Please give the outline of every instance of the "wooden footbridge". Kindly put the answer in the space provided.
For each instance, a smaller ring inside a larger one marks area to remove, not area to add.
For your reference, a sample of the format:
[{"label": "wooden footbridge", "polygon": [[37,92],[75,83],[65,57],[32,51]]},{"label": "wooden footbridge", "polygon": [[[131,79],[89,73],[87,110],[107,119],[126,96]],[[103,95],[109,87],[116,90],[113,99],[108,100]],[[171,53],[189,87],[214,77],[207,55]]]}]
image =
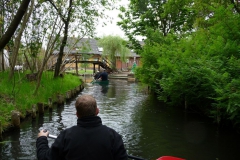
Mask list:
[{"label": "wooden footbridge", "polygon": [[[63,60],[63,62],[61,68],[61,73],[65,72],[64,71],[69,69],[70,68],[75,68],[77,76],[78,74],[78,64],[81,63],[89,63],[93,65],[93,75],[98,69],[100,72],[101,68],[106,70],[108,73],[113,72],[113,69],[110,67],[112,63],[107,60],[108,59],[102,58],[100,62],[99,58],[98,60],[80,60],[75,57],[71,57],[71,59],[67,59]],[[49,70],[53,70],[55,68],[56,62],[55,60],[55,63],[51,65],[51,68],[50,66]]]}]

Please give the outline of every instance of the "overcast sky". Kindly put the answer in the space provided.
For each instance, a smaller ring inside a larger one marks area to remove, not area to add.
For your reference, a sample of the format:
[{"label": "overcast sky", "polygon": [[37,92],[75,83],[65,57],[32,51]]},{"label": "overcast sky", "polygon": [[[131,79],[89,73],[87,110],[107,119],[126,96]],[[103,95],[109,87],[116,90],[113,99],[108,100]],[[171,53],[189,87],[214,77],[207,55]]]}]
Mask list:
[{"label": "overcast sky", "polygon": [[[100,37],[110,35],[118,35],[123,38],[127,37],[124,34],[124,33],[116,23],[121,20],[120,19],[119,17],[118,19],[118,14],[121,13],[117,10],[113,10],[111,11],[106,11],[106,14],[111,17],[113,18],[112,23],[106,21],[108,20],[104,19],[103,19],[99,21],[99,24],[96,29],[97,36]],[[129,4],[129,1],[127,0],[120,0],[122,1],[117,3],[125,6]],[[105,26],[103,26],[103,22],[105,22],[108,24]]]}]

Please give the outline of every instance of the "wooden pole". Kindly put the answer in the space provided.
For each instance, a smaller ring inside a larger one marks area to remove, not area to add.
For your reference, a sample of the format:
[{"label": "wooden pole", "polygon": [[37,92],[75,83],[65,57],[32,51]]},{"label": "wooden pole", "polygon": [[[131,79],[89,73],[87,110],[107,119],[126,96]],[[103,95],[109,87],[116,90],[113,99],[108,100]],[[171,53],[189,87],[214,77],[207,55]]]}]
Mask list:
[{"label": "wooden pole", "polygon": [[58,106],[64,105],[64,96],[60,94],[58,95],[57,96],[57,102]]},{"label": "wooden pole", "polygon": [[67,91],[66,94],[66,100],[72,99],[71,98],[71,91]]},{"label": "wooden pole", "polygon": [[33,104],[32,107],[32,119],[35,119],[36,117],[36,104]]},{"label": "wooden pole", "polygon": [[17,128],[20,128],[20,113],[17,111],[13,110],[11,113],[11,118],[13,126]]},{"label": "wooden pole", "polygon": [[78,62],[77,55],[75,55],[75,60],[76,64],[75,62],[76,66],[76,73],[78,76],[78,65],[77,60]]},{"label": "wooden pole", "polygon": [[0,120],[0,141],[3,139],[2,134],[2,122]]},{"label": "wooden pole", "polygon": [[38,110],[39,114],[44,114],[44,104],[42,103],[37,103]]},{"label": "wooden pole", "polygon": [[52,110],[52,98],[50,96],[48,99],[48,105],[50,110]]}]

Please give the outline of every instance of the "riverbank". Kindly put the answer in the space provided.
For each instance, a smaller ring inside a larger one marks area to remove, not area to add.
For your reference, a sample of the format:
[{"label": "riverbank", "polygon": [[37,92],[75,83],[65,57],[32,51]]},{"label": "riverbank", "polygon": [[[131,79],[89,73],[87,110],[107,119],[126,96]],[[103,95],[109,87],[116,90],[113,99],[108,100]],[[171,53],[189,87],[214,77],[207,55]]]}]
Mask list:
[{"label": "riverbank", "polygon": [[[28,81],[26,77],[27,73],[23,72],[24,73],[15,72],[14,77],[10,81],[8,77],[8,72],[0,72],[0,129],[0,133],[7,131],[11,128],[15,127],[12,116],[13,116],[13,113],[17,113],[19,119],[22,120],[28,116],[34,115],[34,107],[37,113],[39,109],[37,104],[44,104],[42,105],[45,109],[50,105],[58,103],[59,100],[61,104],[65,100],[67,95],[69,96],[75,92],[79,92],[82,88],[83,90],[82,81],[79,77],[70,74],[66,74],[62,77],[57,78],[53,78],[53,72],[43,72],[42,79],[37,94],[33,96],[36,86],[36,81]],[[52,104],[48,104],[50,99]]]},{"label": "riverbank", "polygon": [[[125,80],[117,79],[111,79],[107,88],[97,84],[87,84],[81,94],[90,94],[95,97],[100,111],[99,115],[102,119],[103,124],[108,126],[114,129],[122,135],[128,154],[147,159],[157,159],[158,157],[166,155],[184,158],[190,160],[195,160],[197,156],[199,159],[210,160],[238,160],[240,156],[239,149],[239,140],[240,136],[235,134],[231,131],[220,131],[210,120],[205,118],[197,113],[184,112],[179,106],[171,107],[161,102],[153,95],[147,95],[141,91],[142,87],[140,83],[129,83]],[[49,130],[50,134],[57,135],[62,131],[77,124],[77,118],[75,114],[75,98],[61,107],[55,108],[51,111],[46,111],[44,115],[38,116],[35,121],[27,120],[22,123],[20,130],[3,134],[4,143],[0,144],[0,159],[6,160],[15,159],[27,159],[36,160],[36,137],[40,129],[44,128]],[[53,143],[54,139],[48,139],[50,145]],[[87,77],[89,82],[92,77]]]}]

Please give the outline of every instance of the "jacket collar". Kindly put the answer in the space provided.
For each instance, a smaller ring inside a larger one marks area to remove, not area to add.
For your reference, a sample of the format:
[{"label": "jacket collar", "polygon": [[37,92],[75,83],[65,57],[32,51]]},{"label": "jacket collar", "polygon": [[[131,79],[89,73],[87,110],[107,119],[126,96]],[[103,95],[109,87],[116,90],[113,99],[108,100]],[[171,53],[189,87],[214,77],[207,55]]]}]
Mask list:
[{"label": "jacket collar", "polygon": [[89,117],[78,118],[77,123],[78,126],[85,127],[93,127],[102,125],[102,122],[100,117],[98,116],[87,116]]}]

